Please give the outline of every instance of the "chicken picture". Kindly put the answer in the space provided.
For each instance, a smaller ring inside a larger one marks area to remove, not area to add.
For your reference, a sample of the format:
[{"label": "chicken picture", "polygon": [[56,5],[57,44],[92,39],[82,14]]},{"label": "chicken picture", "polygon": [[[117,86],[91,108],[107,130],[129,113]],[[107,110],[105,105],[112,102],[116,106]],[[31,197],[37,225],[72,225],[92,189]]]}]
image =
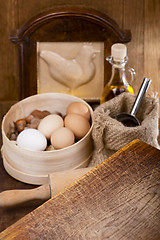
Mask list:
[{"label": "chicken picture", "polygon": [[48,70],[50,75],[54,80],[67,87],[71,91],[72,91],[80,86],[84,85],[89,82],[94,78],[96,71],[96,67],[94,61],[96,54],[100,51],[95,49],[94,50],[92,43],[84,43],[80,49],[78,53],[74,58],[70,59],[63,57],[59,54],[53,51],[46,50],[42,50],[40,53],[40,57],[45,61],[48,66]]}]

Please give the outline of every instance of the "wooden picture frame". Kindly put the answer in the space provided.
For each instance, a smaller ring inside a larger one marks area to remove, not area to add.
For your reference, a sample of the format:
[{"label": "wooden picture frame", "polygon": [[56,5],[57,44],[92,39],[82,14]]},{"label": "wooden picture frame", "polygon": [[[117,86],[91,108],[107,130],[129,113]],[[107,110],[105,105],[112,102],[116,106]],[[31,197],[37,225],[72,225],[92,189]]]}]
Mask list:
[{"label": "wooden picture frame", "polygon": [[[131,34],[129,30],[122,30],[115,21],[105,14],[96,10],[88,8],[76,7],[69,7],[65,7],[57,8],[46,11],[41,13],[24,23],[19,30],[16,30],[16,33],[11,36],[10,38],[13,43],[17,44],[18,48],[19,62],[19,99],[22,99],[38,92],[38,82],[37,59],[37,43],[48,42],[65,42],[67,43],[72,42],[76,43],[81,42],[81,43],[86,42],[92,43],[97,42],[104,42],[104,51],[103,56],[104,60],[103,71],[103,78],[104,76],[103,84],[105,84],[111,72],[111,66],[105,60],[106,56],[110,55],[111,45],[117,42],[126,43],[131,40]],[[96,98],[92,97],[86,101],[90,103],[100,101]]]}]

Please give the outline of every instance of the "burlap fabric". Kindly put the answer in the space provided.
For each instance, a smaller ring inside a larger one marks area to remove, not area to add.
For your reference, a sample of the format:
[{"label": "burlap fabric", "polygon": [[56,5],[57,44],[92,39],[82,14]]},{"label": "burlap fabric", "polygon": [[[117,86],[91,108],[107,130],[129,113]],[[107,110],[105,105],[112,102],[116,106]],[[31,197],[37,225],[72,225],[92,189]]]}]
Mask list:
[{"label": "burlap fabric", "polygon": [[110,156],[128,143],[135,139],[138,139],[151,145],[159,149],[160,147],[157,140],[159,133],[159,107],[158,98],[154,97],[144,97],[144,98],[136,115],[141,124],[140,126],[136,127],[126,127],[115,119],[116,115],[122,112],[130,113],[132,107],[135,100],[136,96],[132,95],[128,93],[124,93],[101,105],[96,108],[93,115],[94,123],[92,134],[93,141],[94,145],[94,149],[92,158],[89,166],[95,166]]}]

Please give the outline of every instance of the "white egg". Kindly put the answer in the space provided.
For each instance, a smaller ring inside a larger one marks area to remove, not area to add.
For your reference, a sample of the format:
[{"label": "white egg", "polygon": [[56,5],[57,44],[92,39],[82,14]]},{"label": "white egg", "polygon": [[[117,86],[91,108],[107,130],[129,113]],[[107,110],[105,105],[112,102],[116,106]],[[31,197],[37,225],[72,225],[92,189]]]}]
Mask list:
[{"label": "white egg", "polygon": [[57,114],[51,114],[42,119],[40,123],[39,122],[38,130],[43,133],[46,138],[49,139],[51,136],[52,132],[56,129],[60,127],[63,127],[64,125],[63,118]]},{"label": "white egg", "polygon": [[31,129],[26,129],[24,130],[18,135],[17,140],[17,145],[21,147],[26,149],[38,151],[42,151],[46,149],[47,145],[47,140],[45,136],[38,130],[37,129],[33,129],[29,128]]}]

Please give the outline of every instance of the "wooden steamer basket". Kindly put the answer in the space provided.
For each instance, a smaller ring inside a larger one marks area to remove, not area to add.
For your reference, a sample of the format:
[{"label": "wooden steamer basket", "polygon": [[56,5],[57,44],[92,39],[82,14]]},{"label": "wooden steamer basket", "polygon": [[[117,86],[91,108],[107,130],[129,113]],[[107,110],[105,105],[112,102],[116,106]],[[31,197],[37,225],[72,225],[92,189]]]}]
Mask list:
[{"label": "wooden steamer basket", "polygon": [[[1,151],[2,151],[3,163],[6,170],[11,176],[23,182],[31,184],[43,184],[48,182],[48,174],[54,172],[67,170],[81,167],[85,167],[88,165],[92,152],[92,144],[91,133],[93,125],[93,111],[91,107],[83,100],[77,97],[71,95],[59,93],[46,93],[42,94],[38,94],[27,98],[15,104],[11,108],[4,117],[2,123],[2,133],[3,145]],[[91,113],[91,127],[88,133],[80,140],[74,144],[66,148],[58,150],[48,151],[36,151],[24,149],[16,145],[15,141],[10,141],[7,136],[10,128],[17,119],[23,118],[29,115],[32,111],[36,109],[41,110],[47,110],[54,113],[58,111],[64,115],[66,114],[66,108],[70,103],[75,101],[82,102],[86,104],[89,108]]]}]

